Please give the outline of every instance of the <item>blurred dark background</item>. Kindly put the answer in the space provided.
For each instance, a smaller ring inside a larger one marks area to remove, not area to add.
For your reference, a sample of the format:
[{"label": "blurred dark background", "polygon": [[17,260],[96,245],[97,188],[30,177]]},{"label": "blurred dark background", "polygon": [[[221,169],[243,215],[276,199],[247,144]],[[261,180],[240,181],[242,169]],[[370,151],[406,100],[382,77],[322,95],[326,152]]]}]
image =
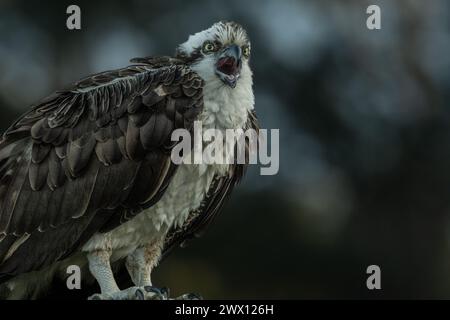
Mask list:
[{"label": "blurred dark background", "polygon": [[[255,77],[256,108],[263,128],[280,128],[280,173],[275,176],[258,176],[259,169],[255,166],[216,221],[201,240],[195,240],[187,249],[174,251],[154,273],[155,285],[170,287],[174,295],[194,291],[211,298],[450,298],[450,76],[450,3],[444,0],[390,1],[275,0],[251,1],[230,0],[198,1],[139,0],[127,1],[2,1],[0,8],[0,129],[4,129],[31,104],[59,88],[89,74],[127,65],[129,59],[138,56],[173,54],[176,45],[186,40],[189,34],[205,29],[218,20],[236,20],[247,29],[252,40],[252,65]],[[80,5],[82,13],[82,31],[69,31],[66,27],[66,7],[71,4]],[[381,8],[382,29],[373,31],[366,29],[366,7],[377,3]],[[366,267],[372,264],[380,265],[382,290],[369,291],[366,287]]]}]

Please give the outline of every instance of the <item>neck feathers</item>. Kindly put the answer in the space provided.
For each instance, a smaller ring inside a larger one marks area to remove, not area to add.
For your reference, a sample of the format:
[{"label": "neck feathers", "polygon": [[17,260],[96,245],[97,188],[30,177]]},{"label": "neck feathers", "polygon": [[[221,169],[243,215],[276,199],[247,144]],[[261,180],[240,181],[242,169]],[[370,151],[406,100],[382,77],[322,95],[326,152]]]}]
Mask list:
[{"label": "neck feathers", "polygon": [[242,75],[237,85],[234,89],[227,86],[217,77],[212,77],[206,80],[203,93],[204,97],[204,110],[200,117],[204,127],[222,129],[235,129],[244,128],[248,118],[248,113],[254,109],[254,96],[252,86],[252,75],[250,70],[247,66],[248,70],[243,70]]}]

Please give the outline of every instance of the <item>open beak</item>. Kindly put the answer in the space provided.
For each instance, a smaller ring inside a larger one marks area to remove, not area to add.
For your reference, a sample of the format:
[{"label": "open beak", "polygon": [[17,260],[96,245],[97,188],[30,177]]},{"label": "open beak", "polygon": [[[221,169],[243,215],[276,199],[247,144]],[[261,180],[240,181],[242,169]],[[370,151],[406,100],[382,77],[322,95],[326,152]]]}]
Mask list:
[{"label": "open beak", "polygon": [[216,73],[221,80],[232,88],[235,88],[237,82],[240,76],[241,69],[242,65],[242,50],[239,46],[235,45],[231,45],[224,48],[220,54],[218,60],[216,64]]}]

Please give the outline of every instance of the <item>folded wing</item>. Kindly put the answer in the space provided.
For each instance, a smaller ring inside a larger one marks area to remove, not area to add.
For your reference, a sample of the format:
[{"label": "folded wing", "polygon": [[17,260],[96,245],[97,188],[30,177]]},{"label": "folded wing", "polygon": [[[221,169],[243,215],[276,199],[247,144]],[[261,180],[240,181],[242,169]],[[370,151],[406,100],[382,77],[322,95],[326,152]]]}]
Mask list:
[{"label": "folded wing", "polygon": [[183,64],[174,63],[171,59],[162,59],[157,66],[142,62],[123,69],[101,73],[82,80],[66,90],[57,92],[39,103],[12,125],[5,133],[0,143],[0,282],[14,275],[42,268],[66,256],[97,232],[111,230],[159,200],[170,182],[176,168],[170,160],[170,152],[174,145],[170,138],[173,130],[180,128],[191,130],[194,121],[203,108],[202,79]]}]

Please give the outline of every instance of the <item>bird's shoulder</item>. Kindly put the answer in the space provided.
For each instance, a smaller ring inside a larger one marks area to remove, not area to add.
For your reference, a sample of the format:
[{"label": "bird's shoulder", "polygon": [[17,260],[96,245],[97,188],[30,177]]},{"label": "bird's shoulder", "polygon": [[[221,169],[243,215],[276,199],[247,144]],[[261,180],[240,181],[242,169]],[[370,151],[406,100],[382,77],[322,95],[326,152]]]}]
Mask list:
[{"label": "bird's shoulder", "polygon": [[[149,85],[156,82],[164,82],[167,86],[171,81],[175,84],[186,81],[196,81],[203,83],[201,77],[194,71],[182,60],[168,56],[147,56],[149,57],[135,58],[130,60],[130,65],[120,68],[95,73],[85,77],[64,87],[62,90],[58,90],[54,95],[60,93],[68,91],[75,93],[81,93],[101,88],[107,85],[112,85],[121,81],[126,82],[132,80]],[[52,97],[51,96],[39,101],[38,105]]]},{"label": "bird's shoulder", "polygon": [[137,57],[130,60],[131,63],[139,65],[147,66],[155,68],[162,67],[170,65],[187,65],[185,60],[184,60],[180,58],[168,56],[148,56],[144,57]]}]

